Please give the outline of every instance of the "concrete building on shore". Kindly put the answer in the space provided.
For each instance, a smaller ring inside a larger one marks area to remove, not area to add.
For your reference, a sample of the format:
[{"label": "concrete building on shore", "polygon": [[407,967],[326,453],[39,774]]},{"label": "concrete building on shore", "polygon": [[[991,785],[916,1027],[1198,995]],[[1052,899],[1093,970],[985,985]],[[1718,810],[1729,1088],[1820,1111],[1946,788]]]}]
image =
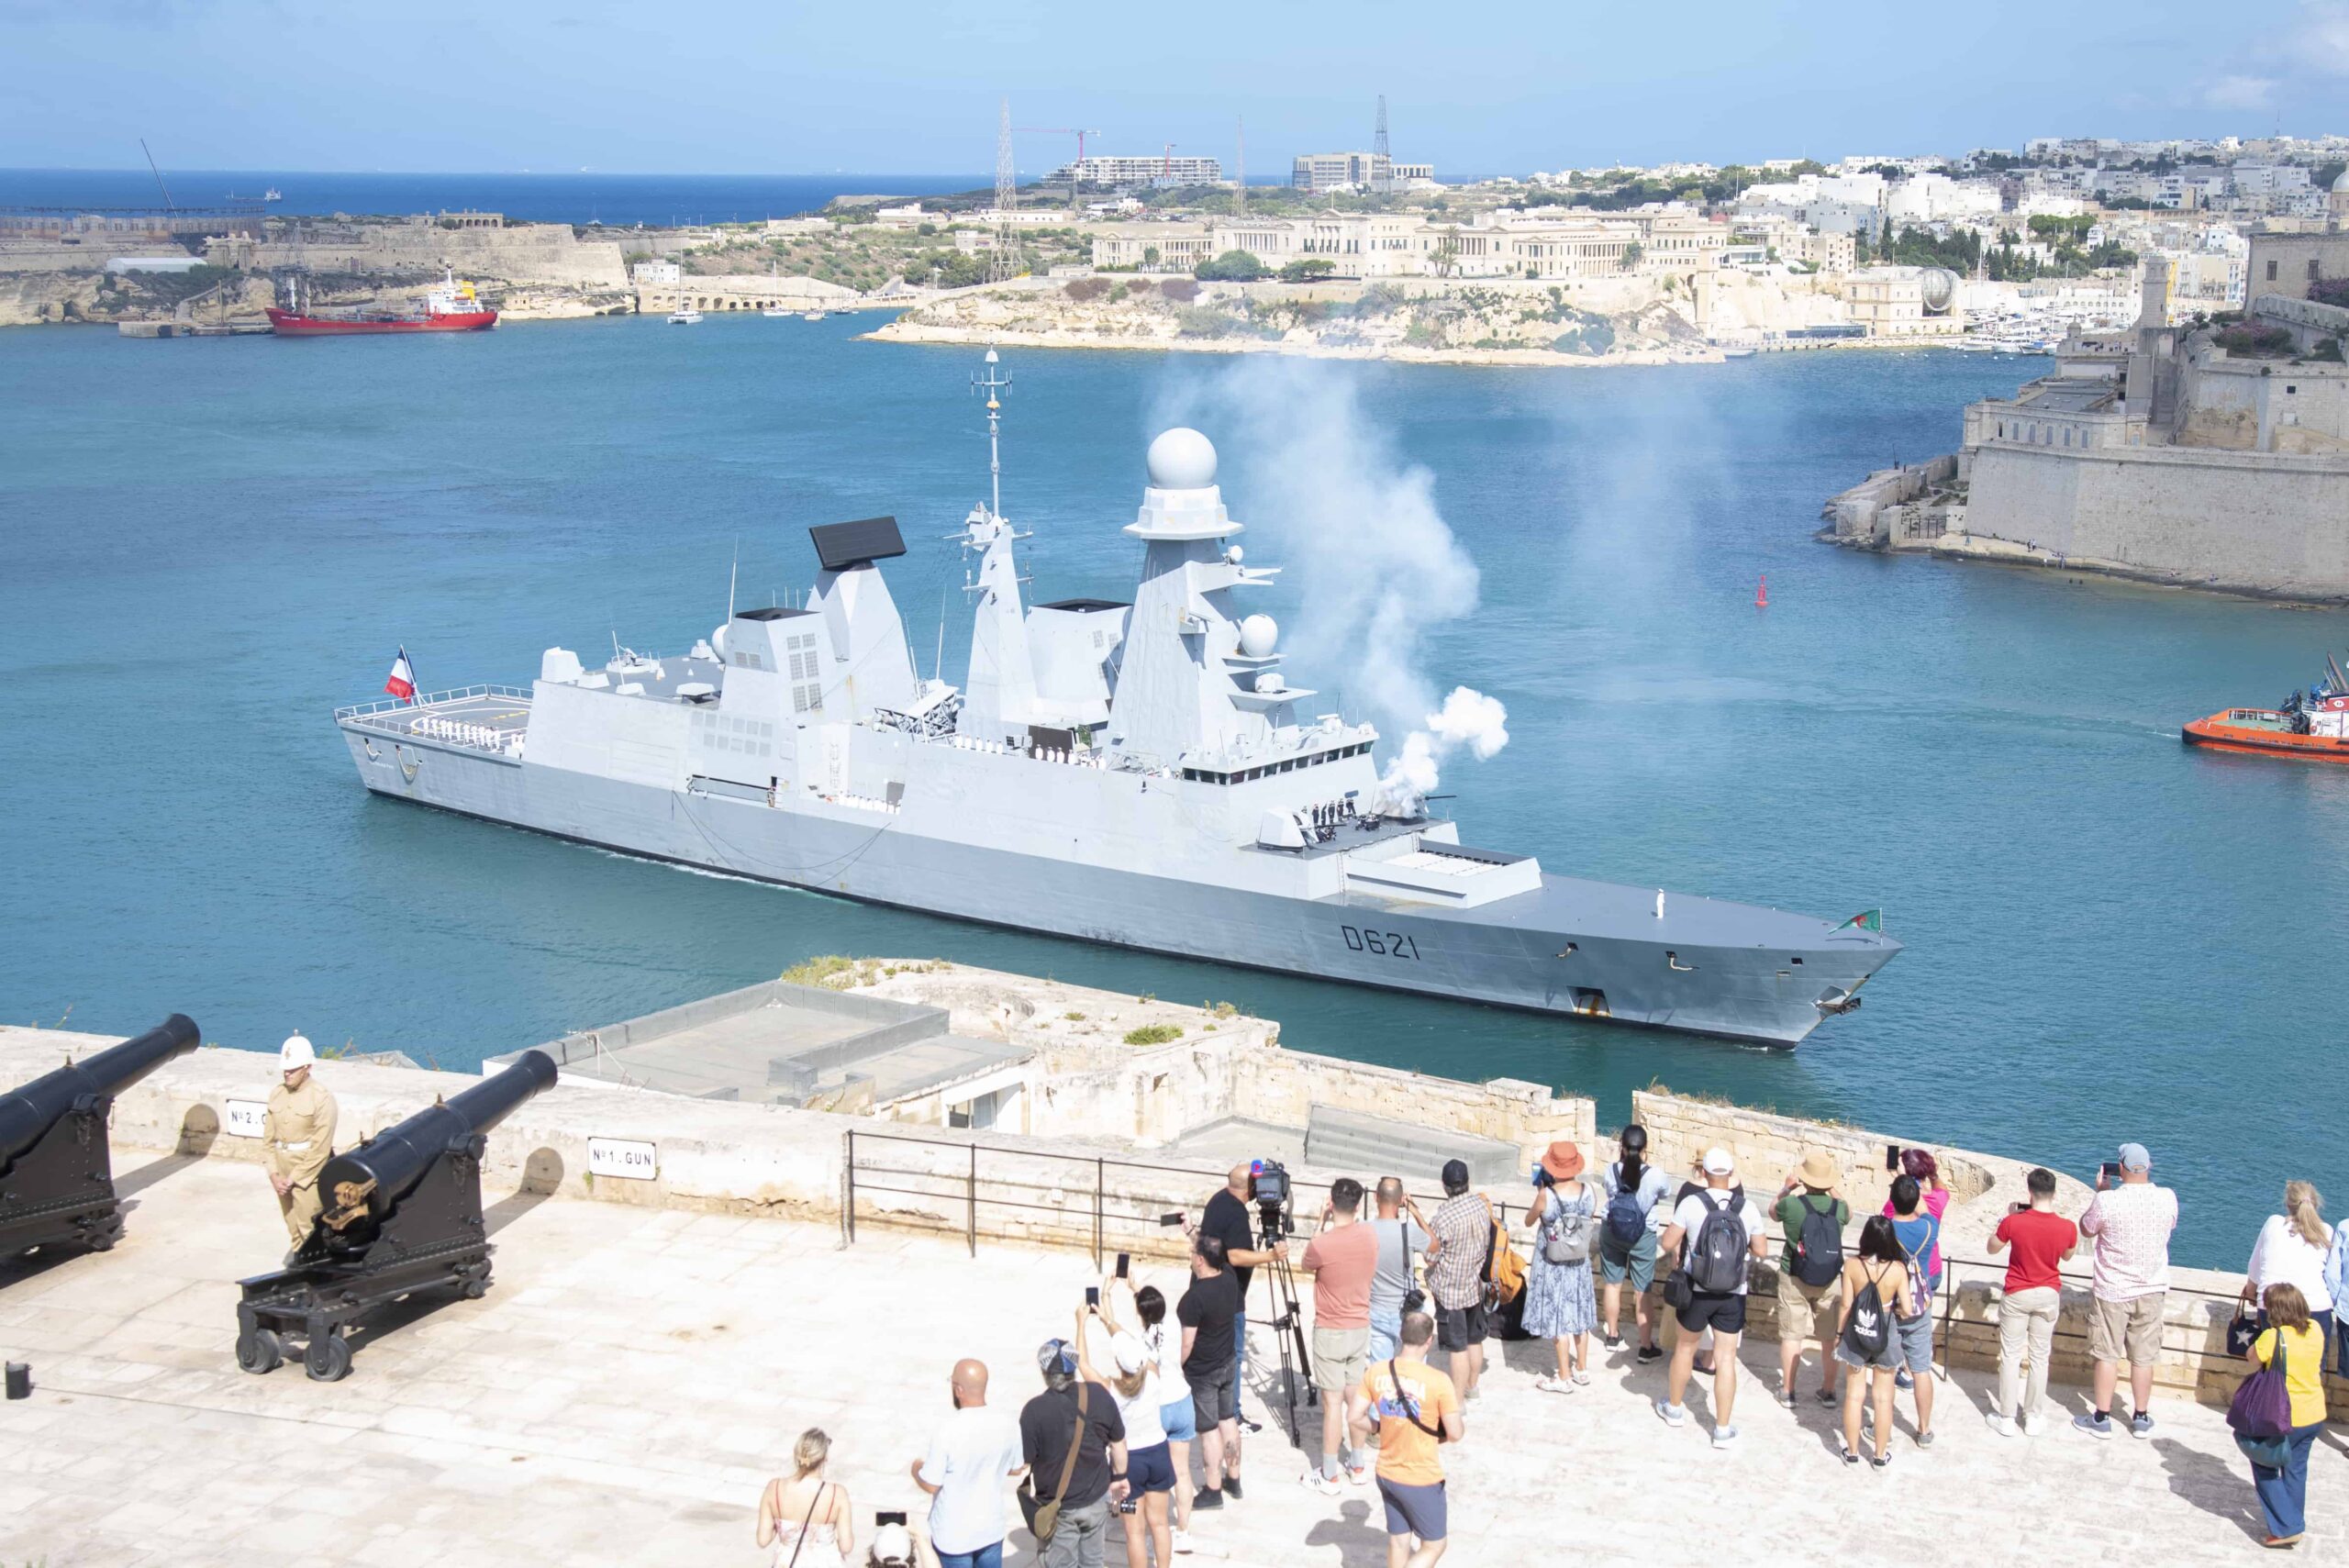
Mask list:
[{"label": "concrete building on shore", "polygon": [[1302,217],[1254,217],[1202,223],[1140,223],[1103,226],[1093,230],[1093,262],[1097,267],[1183,272],[1225,251],[1244,250],[1273,270],[1311,257],[1330,261],[1339,276],[1371,280],[1411,277],[1578,279],[1638,274],[1694,277],[1717,271],[1729,240],[1728,226],[1685,208],[1661,206],[1631,212],[1600,214],[1584,210],[1505,208],[1477,215],[1467,223],[1431,221],[1426,214],[1325,212]]},{"label": "concrete building on shore", "polygon": [[[2008,397],[1983,399],[1965,410],[1960,450],[1930,463],[1877,473],[1827,504],[1837,543],[2094,570],[2180,585],[2325,602],[2349,602],[2349,309],[2278,292],[2254,294],[2243,322],[2199,328],[2169,325],[2167,262],[2147,260],[2139,324],[2124,333],[2072,336],[2058,353],[2056,370]],[[2325,237],[2288,236],[2295,244]]]},{"label": "concrete building on shore", "polygon": [[1850,273],[1844,282],[1845,296],[1854,324],[1865,328],[1867,337],[1877,339],[1927,339],[1957,337],[1965,330],[1966,316],[1959,299],[1959,279],[1945,269],[1908,266],[1867,267]]}]

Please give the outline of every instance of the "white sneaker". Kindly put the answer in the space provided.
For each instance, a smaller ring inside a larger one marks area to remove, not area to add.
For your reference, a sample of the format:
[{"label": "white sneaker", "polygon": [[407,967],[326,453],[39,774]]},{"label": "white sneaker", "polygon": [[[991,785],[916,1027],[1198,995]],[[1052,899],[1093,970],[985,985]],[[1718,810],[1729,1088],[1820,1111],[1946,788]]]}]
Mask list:
[{"label": "white sneaker", "polygon": [[1567,1381],[1560,1379],[1553,1375],[1544,1375],[1537,1380],[1536,1387],[1539,1391],[1556,1394],[1572,1394],[1575,1385]]},{"label": "white sneaker", "polygon": [[1189,1531],[1178,1527],[1172,1529],[1172,1550],[1178,1554],[1189,1554],[1195,1550]]},{"label": "white sneaker", "polygon": [[2014,1438],[2021,1435],[2021,1429],[2013,1419],[2001,1413],[1989,1413],[1987,1418],[1987,1424],[1993,1431],[2003,1437]]},{"label": "white sneaker", "polygon": [[2043,1414],[2032,1413],[2017,1418],[2017,1426],[2023,1436],[2033,1438],[2043,1436],[2048,1429],[2047,1418]]},{"label": "white sneaker", "polygon": [[1592,1381],[1590,1373],[1585,1368],[1577,1368],[1572,1373],[1571,1382],[1577,1386],[1587,1386]]},{"label": "white sneaker", "polygon": [[1341,1495],[1341,1488],[1338,1481],[1326,1475],[1318,1470],[1308,1471],[1300,1481],[1308,1488],[1325,1496],[1333,1496]]},{"label": "white sneaker", "polygon": [[1653,1403],[1653,1407],[1657,1416],[1669,1426],[1677,1429],[1685,1424],[1687,1413],[1685,1407],[1672,1404],[1663,1398],[1657,1398]]},{"label": "white sneaker", "polygon": [[1733,1426],[1716,1426],[1711,1436],[1711,1446],[1717,1450],[1729,1449],[1735,1445],[1740,1436],[1739,1429]]}]

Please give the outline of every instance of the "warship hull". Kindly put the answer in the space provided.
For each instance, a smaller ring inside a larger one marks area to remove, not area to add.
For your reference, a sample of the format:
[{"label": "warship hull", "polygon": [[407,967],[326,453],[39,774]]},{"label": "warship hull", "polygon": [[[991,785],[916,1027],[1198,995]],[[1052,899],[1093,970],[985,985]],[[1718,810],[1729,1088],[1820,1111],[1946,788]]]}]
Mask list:
[{"label": "warship hull", "polygon": [[539,764],[476,744],[406,735],[396,740],[363,718],[340,722],[362,782],[375,794],[624,853],[959,919],[1261,970],[1544,1013],[1679,1030],[1777,1047],[1797,1045],[1900,950],[1895,940],[1795,914],[1691,895],[1672,895],[1659,915],[1655,890],[1542,874],[1537,887],[1472,908],[1443,908],[1353,892],[1316,898],[1103,863],[1101,852],[1128,825],[1063,835],[1057,845],[1011,851],[919,830],[900,811],[804,800],[781,808],[751,786],[676,789]]}]

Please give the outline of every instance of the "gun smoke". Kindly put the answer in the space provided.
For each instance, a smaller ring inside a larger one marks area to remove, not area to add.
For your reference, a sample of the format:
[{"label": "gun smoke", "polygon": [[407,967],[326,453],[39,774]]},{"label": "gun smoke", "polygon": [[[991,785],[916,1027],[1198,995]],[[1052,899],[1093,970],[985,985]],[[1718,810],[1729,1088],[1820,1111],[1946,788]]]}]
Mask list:
[{"label": "gun smoke", "polygon": [[1297,624],[1285,641],[1301,669],[1352,672],[1344,695],[1366,707],[1386,735],[1404,737],[1382,776],[1376,807],[1412,812],[1438,784],[1442,762],[1464,748],[1482,761],[1507,745],[1506,711],[1500,701],[1462,685],[1442,698],[1426,668],[1431,634],[1475,610],[1479,572],[1440,514],[1428,469],[1395,461],[1392,438],[1375,428],[1361,406],[1353,377],[1308,361],[1252,358],[1172,393],[1158,410],[1159,425],[1204,418],[1246,475],[1244,524],[1267,540],[1266,556],[1286,567]]}]

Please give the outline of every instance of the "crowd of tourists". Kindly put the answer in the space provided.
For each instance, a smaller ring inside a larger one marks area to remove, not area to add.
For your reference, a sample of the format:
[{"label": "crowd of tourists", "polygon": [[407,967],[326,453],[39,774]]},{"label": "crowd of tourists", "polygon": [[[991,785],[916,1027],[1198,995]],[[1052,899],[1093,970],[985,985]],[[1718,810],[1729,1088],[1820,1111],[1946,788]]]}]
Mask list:
[{"label": "crowd of tourists", "polygon": [[[1550,1341],[1537,1391],[1568,1396],[1591,1385],[1594,1350],[1622,1351],[1624,1287],[1629,1286],[1635,1364],[1664,1362],[1657,1322],[1668,1311],[1679,1328],[1653,1409],[1671,1428],[1687,1426],[1691,1379],[1709,1377],[1712,1448],[1736,1445],[1741,1344],[1756,1262],[1775,1261],[1779,1403],[1798,1409],[1805,1354],[1819,1351],[1815,1402],[1839,1413],[1842,1463],[1888,1468],[1901,1396],[1909,1397],[1916,1449],[1935,1443],[1934,1307],[1945,1277],[1942,1227],[1953,1195],[1929,1151],[1902,1150],[1886,1202],[1845,1245],[1854,1213],[1834,1156],[1813,1150],[1760,1202],[1724,1148],[1709,1149],[1685,1174],[1658,1169],[1636,1124],[1620,1137],[1620,1157],[1591,1173],[1575,1143],[1553,1143],[1535,1166],[1512,1233],[1508,1204],[1475,1190],[1464,1162],[1443,1166],[1441,1202],[1425,1215],[1397,1177],[1340,1181],[1295,1238],[1251,1223],[1251,1166],[1238,1166],[1187,1228],[1188,1277],[1176,1299],[1117,1270],[1036,1356],[1042,1387],[1011,1417],[988,1405],[989,1369],[967,1359],[951,1371],[952,1409],[910,1472],[930,1506],[923,1529],[880,1515],[867,1561],[885,1568],[1000,1568],[1012,1494],[1048,1568],[1097,1568],[1110,1531],[1122,1533],[1127,1568],[1172,1568],[1207,1516],[1243,1502],[1243,1414],[1250,1282],[1265,1266],[1314,1282],[1306,1374],[1319,1396],[1319,1435],[1300,1430],[1308,1487],[1329,1496],[1375,1485],[1393,1568],[1433,1568],[1450,1537],[1442,1448],[1466,1437],[1465,1405],[1480,1395],[1489,1342],[1505,1336]],[[2099,1172],[2093,1197],[2076,1219],[2058,1212],[2056,1176],[2037,1168],[1987,1240],[2007,1269],[1998,1309],[1998,1375],[1987,1425],[2007,1439],[2051,1431],[2045,1387],[2062,1297],[2061,1266],[2089,1249],[2092,1407],[2070,1424],[2091,1439],[2150,1438],[2177,1197],[2153,1181],[2149,1151],[2130,1142]],[[2315,1188],[2294,1181],[2254,1243],[2232,1344],[2254,1368],[2232,1416],[2249,1459],[2269,1547],[2294,1546],[2303,1535],[2309,1452],[2326,1418],[2321,1371],[2349,1262],[2349,1229],[2327,1227]],[[813,1429],[799,1440],[795,1476],[773,1481],[761,1497],[757,1535],[778,1568],[842,1568],[859,1545],[847,1493],[826,1478],[829,1440]],[[2125,1368],[2129,1404],[2115,1407]]]}]

